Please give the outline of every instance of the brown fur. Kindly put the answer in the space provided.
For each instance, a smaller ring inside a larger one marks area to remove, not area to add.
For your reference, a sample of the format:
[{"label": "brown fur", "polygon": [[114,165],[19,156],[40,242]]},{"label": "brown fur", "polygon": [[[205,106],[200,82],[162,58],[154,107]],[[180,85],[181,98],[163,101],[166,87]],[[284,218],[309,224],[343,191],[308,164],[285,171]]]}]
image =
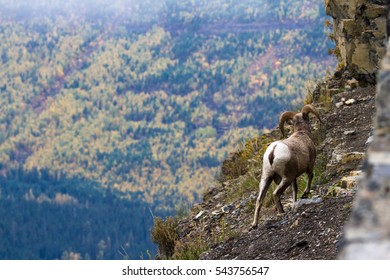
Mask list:
[{"label": "brown fur", "polygon": [[273,149],[269,155],[268,160],[269,158],[270,165],[272,166],[274,159],[275,155],[274,154],[275,149],[277,145],[276,144],[273,148]]},{"label": "brown fur", "polygon": [[288,164],[289,165],[287,169],[289,174],[285,174],[289,177],[297,177],[305,172],[312,172],[312,166],[314,166],[314,162],[316,157],[316,149],[310,135],[307,131],[303,130],[301,131],[299,130],[296,132],[287,139],[281,141],[288,146],[290,150],[293,154],[297,155],[296,160],[292,159]]},{"label": "brown fur", "polygon": [[[279,213],[284,213],[280,198],[282,193],[292,184],[293,190],[293,200],[296,201],[298,188],[297,185],[297,177],[304,173],[307,173],[308,181],[304,192],[301,198],[305,198],[309,195],[311,183],[313,178],[313,170],[316,157],[316,148],[312,138],[311,133],[308,114],[312,113],[322,122],[316,109],[311,105],[305,105],[300,113],[286,112],[283,113],[280,118],[279,128],[281,129],[282,135],[284,138],[284,123],[291,119],[294,127],[294,133],[288,138],[281,141],[288,147],[288,148],[292,156],[291,157],[284,167],[284,174],[280,174],[276,170],[271,173],[264,173],[264,168],[261,181],[259,187],[260,191],[256,203],[254,218],[252,225],[252,229],[256,227],[258,222],[258,216],[266,193],[272,181],[275,181],[278,185],[273,194],[275,205]],[[276,146],[275,144],[268,157],[271,166],[274,162],[275,158],[275,150]]]}]

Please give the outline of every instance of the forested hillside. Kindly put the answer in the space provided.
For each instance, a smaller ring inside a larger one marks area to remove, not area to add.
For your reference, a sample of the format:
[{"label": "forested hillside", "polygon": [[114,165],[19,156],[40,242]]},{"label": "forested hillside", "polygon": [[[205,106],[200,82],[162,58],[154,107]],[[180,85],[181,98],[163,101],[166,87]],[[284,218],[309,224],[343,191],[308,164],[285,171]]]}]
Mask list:
[{"label": "forested hillside", "polygon": [[[151,248],[148,233],[151,223],[151,214],[164,215],[199,199],[204,188],[213,181],[221,162],[241,141],[275,125],[278,113],[299,104],[309,85],[326,75],[326,71],[334,68],[335,60],[327,55],[332,44],[326,35],[323,1],[269,0],[188,0],[182,1],[162,0],[49,0],[22,1],[0,0],[0,210],[4,218],[0,225],[0,232],[9,238],[0,245],[0,258],[57,258],[73,256],[85,258],[123,258],[123,250],[132,258],[138,258]],[[64,233],[63,241],[55,242],[58,233]],[[28,227],[31,236],[20,237]],[[99,252],[102,245],[106,250],[102,256]],[[36,243],[44,244],[39,249]]]}]

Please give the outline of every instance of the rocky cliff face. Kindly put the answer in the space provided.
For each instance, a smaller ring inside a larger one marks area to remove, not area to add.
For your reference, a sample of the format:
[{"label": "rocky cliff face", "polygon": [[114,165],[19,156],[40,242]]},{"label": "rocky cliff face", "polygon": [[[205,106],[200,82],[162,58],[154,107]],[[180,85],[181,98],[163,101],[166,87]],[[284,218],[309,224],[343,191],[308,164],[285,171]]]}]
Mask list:
[{"label": "rocky cliff face", "polygon": [[339,257],[343,259],[390,259],[390,150],[390,47],[388,47],[387,54],[383,62],[378,81],[378,86],[376,100],[377,113],[375,119],[375,133],[371,144],[367,152],[367,158],[365,164],[365,175],[359,186],[359,190],[351,216],[351,218],[345,230],[345,245]]},{"label": "rocky cliff face", "polygon": [[[342,259],[390,259],[390,212],[390,134],[390,44],[388,42],[387,53],[380,66],[376,98],[375,134],[368,150],[365,162],[365,174],[359,185],[359,191],[356,197],[350,220],[347,224],[345,231],[345,240],[344,245],[339,256]],[[384,26],[385,17],[387,16],[387,26],[389,26],[388,13],[390,1],[359,1],[362,2],[368,2],[369,6],[374,8],[372,13],[376,15],[382,15],[373,22],[382,22],[381,25]],[[386,32],[382,31],[381,39]],[[390,30],[388,27],[386,36]],[[380,50],[382,54],[382,47]]]},{"label": "rocky cliff face", "polygon": [[366,75],[370,75],[377,72],[381,61],[385,55],[386,51],[387,26],[388,0],[325,0],[326,12],[333,18],[334,34],[337,46],[335,53],[339,56],[340,66],[344,67],[355,76]]}]

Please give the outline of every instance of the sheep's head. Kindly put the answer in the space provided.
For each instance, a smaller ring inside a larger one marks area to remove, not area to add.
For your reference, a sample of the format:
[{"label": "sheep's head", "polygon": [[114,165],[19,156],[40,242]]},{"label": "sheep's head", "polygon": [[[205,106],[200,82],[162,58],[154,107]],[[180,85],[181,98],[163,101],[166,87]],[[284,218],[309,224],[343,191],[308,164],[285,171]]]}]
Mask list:
[{"label": "sheep's head", "polygon": [[284,127],[285,122],[289,122],[294,125],[294,129],[295,131],[297,127],[304,127],[308,129],[310,129],[309,122],[309,114],[311,113],[315,115],[319,120],[322,124],[321,118],[320,120],[319,114],[313,105],[309,104],[307,105],[306,105],[302,108],[301,112],[295,113],[297,112],[290,112],[290,111],[282,113],[280,116],[279,125],[282,135],[283,138],[285,138],[285,134]]}]

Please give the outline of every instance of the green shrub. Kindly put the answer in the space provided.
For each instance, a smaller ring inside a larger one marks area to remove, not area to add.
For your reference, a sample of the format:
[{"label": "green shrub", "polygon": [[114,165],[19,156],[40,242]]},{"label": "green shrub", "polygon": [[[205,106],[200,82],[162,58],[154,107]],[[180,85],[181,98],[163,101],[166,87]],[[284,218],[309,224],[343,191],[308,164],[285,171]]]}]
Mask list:
[{"label": "green shrub", "polygon": [[170,259],[174,253],[176,243],[180,238],[178,231],[178,222],[177,218],[167,217],[165,221],[160,218],[154,218],[154,226],[151,233],[152,237],[152,241],[158,245],[160,257],[164,259]]}]

